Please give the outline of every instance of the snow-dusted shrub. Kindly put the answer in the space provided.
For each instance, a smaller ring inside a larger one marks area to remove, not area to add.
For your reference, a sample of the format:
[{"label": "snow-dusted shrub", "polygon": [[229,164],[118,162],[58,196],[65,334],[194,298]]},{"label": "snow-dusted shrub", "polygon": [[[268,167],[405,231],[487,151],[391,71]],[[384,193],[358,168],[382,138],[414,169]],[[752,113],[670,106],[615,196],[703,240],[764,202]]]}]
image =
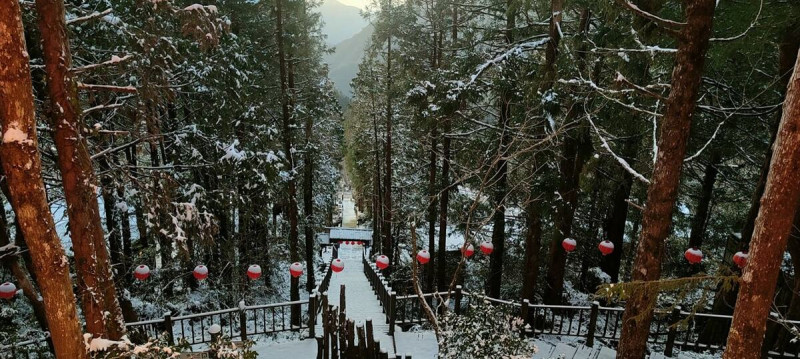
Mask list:
[{"label": "snow-dusted shrub", "polygon": [[538,349],[527,339],[519,335],[524,325],[522,318],[515,317],[507,313],[499,306],[492,305],[485,300],[476,300],[477,304],[471,304],[465,314],[457,315],[449,311],[440,322],[442,338],[439,344],[439,357],[455,359],[464,358],[492,358],[517,359],[530,358]]},{"label": "snow-dusted shrub", "polygon": [[[159,340],[152,340],[140,345],[134,344],[126,338],[116,341],[100,338],[92,338],[91,334],[85,334],[84,339],[87,351],[92,359],[109,358],[165,359],[177,357],[181,353],[191,352],[191,346],[184,341],[175,346],[171,346]],[[226,337],[222,337],[209,345],[209,352],[216,358],[223,359],[257,359],[257,354],[251,350],[253,342],[234,342]]]}]

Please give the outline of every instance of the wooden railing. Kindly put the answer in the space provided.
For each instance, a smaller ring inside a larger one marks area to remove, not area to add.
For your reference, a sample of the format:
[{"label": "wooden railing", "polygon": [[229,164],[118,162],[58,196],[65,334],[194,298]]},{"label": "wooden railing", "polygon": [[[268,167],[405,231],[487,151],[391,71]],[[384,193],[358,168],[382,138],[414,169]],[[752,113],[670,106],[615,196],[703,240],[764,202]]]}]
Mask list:
[{"label": "wooden railing", "polygon": [[49,332],[44,332],[36,338],[16,343],[10,345],[0,346],[0,358],[4,359],[9,358],[24,358],[28,359],[39,358],[54,358],[52,352]]},{"label": "wooden railing", "polygon": [[[386,343],[382,346],[380,340],[376,338],[373,323],[371,319],[366,320],[363,324],[347,318],[346,305],[340,306],[329,305],[327,293],[321,295],[322,311],[321,323],[322,333],[316,336],[317,346],[317,359],[347,359],[351,358],[366,359],[386,359],[390,358],[403,359],[411,359],[411,356],[391,355],[388,348],[392,348],[392,343]],[[340,291],[340,303],[345,303],[346,289],[342,284]]]},{"label": "wooden railing", "polygon": [[[449,297],[447,309],[463,315],[471,306],[473,300],[479,300],[507,308],[507,313],[524,319],[528,325],[523,334],[531,336],[551,335],[556,336],[583,337],[585,346],[593,346],[596,340],[603,340],[610,346],[615,346],[621,336],[621,326],[624,307],[603,307],[597,301],[588,306],[570,306],[531,304],[526,299],[521,302],[502,300],[464,291],[461,286],[457,286],[453,292],[423,293],[423,299],[433,308],[440,308],[443,301]],[[651,326],[648,341],[653,347],[663,351],[666,356],[673,356],[675,349],[701,351],[723,351],[725,342],[715,343],[703,342],[700,335],[707,324],[729,328],[733,316],[685,312],[679,306],[671,310],[657,310]],[[398,296],[372,262],[363,257],[364,271],[383,307],[391,331],[396,324],[402,327],[428,322],[422,307],[422,301],[418,295]],[[783,340],[777,348],[766,353],[767,358],[800,358],[800,345]],[[774,314],[771,320],[779,324],[779,328],[791,335],[786,327],[800,327],[800,321],[779,320]]]}]

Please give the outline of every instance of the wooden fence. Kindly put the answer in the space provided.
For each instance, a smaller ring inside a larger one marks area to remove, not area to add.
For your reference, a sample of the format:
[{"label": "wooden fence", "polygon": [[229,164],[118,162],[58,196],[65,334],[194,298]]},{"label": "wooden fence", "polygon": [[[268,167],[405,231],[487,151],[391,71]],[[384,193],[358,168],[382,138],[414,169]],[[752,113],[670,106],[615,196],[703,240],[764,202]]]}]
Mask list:
[{"label": "wooden fence", "polygon": [[[321,309],[321,293],[328,291],[331,278],[330,266],[325,264],[321,279],[317,281],[314,291],[304,300],[262,305],[248,305],[242,300],[237,307],[209,312],[174,316],[166,312],[163,317],[125,324],[131,342],[140,344],[154,338],[160,338],[170,345],[175,345],[178,340],[192,345],[212,342],[216,336],[211,334],[208,329],[215,324],[220,326],[221,334],[230,338],[240,338],[243,342],[253,335],[268,334],[290,331],[308,330],[308,338],[314,338],[316,321]],[[44,333],[43,337],[0,347],[0,358],[53,358],[52,351],[48,346],[49,333]],[[298,322],[291,323],[291,313],[292,309],[304,314]]]},{"label": "wooden fence", "polygon": [[[588,306],[568,306],[531,304],[526,299],[521,302],[502,300],[464,291],[460,285],[452,292],[423,293],[423,299],[433,308],[444,308],[443,302],[448,299],[446,308],[457,314],[464,314],[478,300],[505,307],[507,313],[524,319],[528,327],[527,332],[521,334],[537,337],[542,335],[585,338],[583,342],[588,346],[593,346],[596,340],[603,340],[612,348],[618,342],[621,334],[621,324],[624,308],[618,307],[603,307],[597,301]],[[732,316],[689,312],[677,307],[671,310],[658,310],[652,323],[648,341],[657,349],[662,349],[666,356],[673,356],[676,349],[695,351],[723,351],[725,343],[705,342],[700,334],[706,326],[730,327]],[[392,332],[395,325],[403,327],[424,323],[428,321],[422,308],[422,302],[418,295],[398,296],[374,264],[365,257],[363,261],[364,271],[374,291],[385,309],[387,323]],[[783,339],[776,347],[764,354],[768,358],[800,358],[800,345]],[[800,321],[780,320],[773,314],[771,320],[778,324],[779,330],[785,331],[789,338],[793,338],[787,327],[800,327]]]}]

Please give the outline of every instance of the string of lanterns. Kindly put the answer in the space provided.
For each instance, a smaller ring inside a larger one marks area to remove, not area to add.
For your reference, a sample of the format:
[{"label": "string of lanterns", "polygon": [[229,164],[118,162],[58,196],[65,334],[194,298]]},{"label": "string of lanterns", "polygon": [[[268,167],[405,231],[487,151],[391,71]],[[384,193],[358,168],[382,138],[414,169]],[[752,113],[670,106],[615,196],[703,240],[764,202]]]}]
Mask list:
[{"label": "string of lanterns", "polygon": [[[702,263],[703,253],[698,247],[691,247],[684,252],[685,259],[692,264]],[[0,299],[11,299],[18,292],[16,287],[13,283],[7,282],[0,285]],[[147,265],[139,265],[134,270],[134,278],[142,282],[150,277],[151,271]],[[745,267],[749,257],[747,251],[738,251],[733,255],[732,260],[735,265],[741,269]],[[615,246],[611,241],[604,240],[599,243],[598,248],[604,257],[614,252]],[[252,281],[261,277],[262,269],[258,264],[253,264],[248,267],[246,274]],[[200,281],[205,280],[209,274],[208,268],[203,265],[197,265],[193,271],[193,276]],[[572,238],[565,238],[561,244],[563,249],[569,254],[577,249],[577,241]],[[290,275],[295,278],[302,276],[304,272],[303,265],[297,261],[289,266]],[[385,255],[378,255],[375,260],[376,267],[382,271],[390,266],[390,259]],[[423,249],[418,252],[416,258],[420,264],[427,264],[430,260],[430,252]],[[493,243],[484,240],[479,247],[483,255],[490,255],[494,249]],[[338,273],[344,270],[344,261],[337,258],[331,261],[331,271]],[[467,258],[473,257],[475,249],[471,243],[461,249],[462,255]],[[345,244],[362,245],[361,241],[346,241]]]}]

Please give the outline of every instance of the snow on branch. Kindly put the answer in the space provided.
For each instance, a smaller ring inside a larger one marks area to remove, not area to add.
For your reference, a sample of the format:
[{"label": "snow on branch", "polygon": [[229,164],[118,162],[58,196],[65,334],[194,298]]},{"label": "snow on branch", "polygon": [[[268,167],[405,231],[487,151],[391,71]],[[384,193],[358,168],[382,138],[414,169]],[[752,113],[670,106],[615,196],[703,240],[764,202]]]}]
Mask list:
[{"label": "snow on branch", "polygon": [[101,12],[96,11],[88,15],[80,17],[73,18],[66,21],[66,24],[72,24],[84,22],[103,17],[110,14],[113,10],[109,8]]},{"label": "snow on branch", "polygon": [[636,178],[644,183],[649,185],[651,182],[641,174],[634,170],[626,160],[620,157],[615,153],[613,151],[608,143],[602,135],[592,120],[590,115],[588,113],[586,117],[600,140],[602,144],[601,146],[627,171]]},{"label": "snow on branch", "polygon": [[78,83],[78,87],[80,90],[93,91],[105,91],[114,92],[133,93],[137,93],[137,89],[132,86],[122,86],[104,85],[92,84]]},{"label": "snow on branch", "polygon": [[114,109],[124,106],[124,104],[122,103],[113,103],[115,104],[99,105],[83,110],[81,115],[86,115],[93,112],[98,111]]},{"label": "snow on branch", "polygon": [[84,66],[71,69],[72,73],[81,73],[85,71],[92,70],[100,67],[112,65],[116,65],[125,61],[129,60],[133,58],[133,56],[129,54],[122,57],[116,55],[112,55],[111,59],[107,61],[100,63],[92,64]]},{"label": "snow on branch", "polygon": [[495,65],[501,63],[510,57],[519,56],[524,52],[536,49],[545,44],[551,39],[548,37],[540,40],[527,42],[515,45],[509,49],[497,55],[491,59],[477,67],[476,72],[470,76],[470,81],[463,85],[460,89],[465,90],[474,84],[483,74],[487,70]]},{"label": "snow on branch", "polygon": [[754,20],[750,24],[747,29],[746,29],[741,33],[737,35],[731,37],[723,38],[711,38],[710,41],[720,42],[736,40],[745,36],[750,30],[754,28],[760,18],[764,3],[765,1],[761,0],[758,11],[755,16]]},{"label": "snow on branch", "polygon": [[662,18],[658,16],[643,10],[628,0],[617,0],[617,2],[633,12],[635,14],[643,18],[651,21],[658,26],[674,32],[675,31],[679,30],[686,25],[686,23]]}]

